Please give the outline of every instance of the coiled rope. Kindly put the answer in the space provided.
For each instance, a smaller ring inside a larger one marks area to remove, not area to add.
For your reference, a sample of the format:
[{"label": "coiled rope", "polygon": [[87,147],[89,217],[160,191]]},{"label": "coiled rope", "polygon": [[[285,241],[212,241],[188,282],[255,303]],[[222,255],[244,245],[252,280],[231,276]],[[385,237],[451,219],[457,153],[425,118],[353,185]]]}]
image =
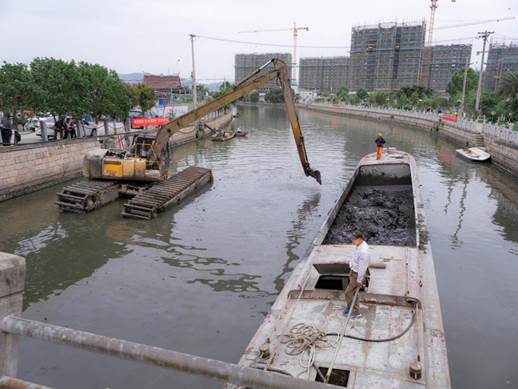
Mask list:
[{"label": "coiled rope", "polygon": [[[323,349],[336,346],[336,344],[328,339],[326,333],[311,325],[307,325],[303,323],[298,323],[289,330],[288,334],[280,336],[280,343],[285,345],[285,353],[292,356],[300,355],[300,365],[305,368],[309,378],[310,369],[315,363],[316,352],[317,348]],[[308,351],[308,358],[306,362],[304,359],[305,351]]]}]

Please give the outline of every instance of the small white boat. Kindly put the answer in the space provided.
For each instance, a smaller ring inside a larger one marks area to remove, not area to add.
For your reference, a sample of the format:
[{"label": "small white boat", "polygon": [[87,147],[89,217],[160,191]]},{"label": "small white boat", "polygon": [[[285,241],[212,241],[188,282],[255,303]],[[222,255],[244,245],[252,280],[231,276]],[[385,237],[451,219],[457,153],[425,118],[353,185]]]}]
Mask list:
[{"label": "small white boat", "polygon": [[472,148],[467,148],[457,149],[456,151],[459,156],[464,159],[475,162],[483,162],[487,161],[491,158],[490,154],[480,148],[476,147],[470,147]]}]

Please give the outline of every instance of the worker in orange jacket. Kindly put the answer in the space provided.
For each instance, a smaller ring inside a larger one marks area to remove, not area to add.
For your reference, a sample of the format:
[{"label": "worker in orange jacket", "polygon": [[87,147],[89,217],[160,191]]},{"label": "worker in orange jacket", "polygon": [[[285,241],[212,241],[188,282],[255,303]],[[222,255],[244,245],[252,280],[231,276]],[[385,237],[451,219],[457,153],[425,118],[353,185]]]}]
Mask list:
[{"label": "worker in orange jacket", "polygon": [[375,140],[377,147],[376,159],[379,160],[381,159],[383,150],[383,146],[386,142],[384,138],[382,133],[378,133],[377,137]]}]

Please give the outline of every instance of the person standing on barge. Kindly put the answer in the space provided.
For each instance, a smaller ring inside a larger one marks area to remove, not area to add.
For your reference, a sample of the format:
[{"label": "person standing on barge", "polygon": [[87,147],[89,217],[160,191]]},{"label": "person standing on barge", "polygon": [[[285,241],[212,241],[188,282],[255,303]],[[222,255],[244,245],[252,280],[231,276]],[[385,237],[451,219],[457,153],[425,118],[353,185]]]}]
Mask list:
[{"label": "person standing on barge", "polygon": [[381,159],[383,151],[384,144],[386,143],[385,139],[383,137],[382,133],[378,133],[377,137],[375,140],[377,147],[376,159],[379,160]]},{"label": "person standing on barge", "polygon": [[[345,296],[347,305],[344,311],[344,315],[347,316],[353,304],[354,297],[356,293],[363,285],[370,259],[369,248],[368,244],[365,242],[363,234],[359,231],[354,231],[352,238],[352,243],[356,246],[353,257],[350,262],[350,268],[349,281],[345,292]],[[351,318],[359,318],[362,316],[359,310],[359,297],[357,297],[352,308]]]}]

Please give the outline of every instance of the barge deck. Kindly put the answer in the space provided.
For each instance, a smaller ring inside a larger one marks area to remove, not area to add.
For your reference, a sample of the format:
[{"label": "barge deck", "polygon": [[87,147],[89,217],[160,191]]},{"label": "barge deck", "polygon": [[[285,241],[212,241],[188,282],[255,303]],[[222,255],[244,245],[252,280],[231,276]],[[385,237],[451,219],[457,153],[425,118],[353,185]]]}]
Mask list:
[{"label": "barge deck", "polygon": [[[297,265],[264,321],[253,337],[239,363],[244,366],[273,371],[299,378],[350,388],[451,388],[445,339],[431,249],[428,240],[415,162],[411,155],[394,149],[388,149],[381,161],[376,160],[375,154],[368,155],[361,160],[351,180],[333,209],[329,213],[315,241],[308,258]],[[358,294],[362,318],[353,319],[344,317],[345,299],[344,291],[348,281],[349,263],[355,248],[350,242],[350,234],[356,229],[363,230],[370,247],[371,258],[367,278],[367,287]],[[403,204],[395,204],[390,194],[401,190],[411,195]],[[379,191],[389,193],[384,198]],[[374,223],[375,228],[364,228]]]}]

